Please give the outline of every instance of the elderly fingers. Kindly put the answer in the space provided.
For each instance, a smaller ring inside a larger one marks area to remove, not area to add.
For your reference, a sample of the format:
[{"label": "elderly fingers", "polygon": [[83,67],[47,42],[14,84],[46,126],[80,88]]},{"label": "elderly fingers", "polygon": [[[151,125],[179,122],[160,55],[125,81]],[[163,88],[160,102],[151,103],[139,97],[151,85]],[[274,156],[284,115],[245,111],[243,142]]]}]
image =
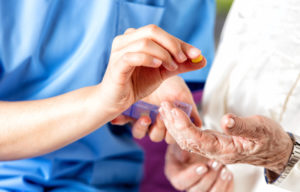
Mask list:
[{"label": "elderly fingers", "polygon": [[176,141],[181,148],[190,152],[196,153],[209,158],[217,159],[223,162],[230,163],[240,160],[239,157],[244,157],[239,154],[244,153],[243,148],[243,143],[238,142],[230,136],[211,130],[207,130],[201,131],[201,129],[195,126],[184,112],[177,108],[172,106],[169,102],[163,102],[159,110],[168,131]]},{"label": "elderly fingers", "polygon": [[269,131],[264,122],[264,117],[260,116],[244,117],[239,117],[232,114],[228,114],[223,116],[221,124],[222,127],[225,132],[230,135],[238,136],[257,140],[266,136],[266,135]]},{"label": "elderly fingers", "polygon": [[[180,147],[184,148],[185,146],[186,140],[188,137],[189,139],[191,134],[193,134],[195,128],[194,126],[189,119],[186,114],[180,114],[184,112],[172,106],[172,104],[168,102],[162,102],[161,106],[159,110],[166,127],[171,135],[176,140]],[[190,130],[186,127],[191,126]]]},{"label": "elderly fingers", "polygon": [[166,127],[168,131],[176,141],[182,149],[202,154],[202,155],[206,155],[206,152],[219,151],[215,149],[219,147],[217,142],[211,142],[215,137],[208,134],[202,131],[191,122],[189,118],[184,112],[177,108],[172,106],[170,102],[163,102],[159,110],[164,122]]}]

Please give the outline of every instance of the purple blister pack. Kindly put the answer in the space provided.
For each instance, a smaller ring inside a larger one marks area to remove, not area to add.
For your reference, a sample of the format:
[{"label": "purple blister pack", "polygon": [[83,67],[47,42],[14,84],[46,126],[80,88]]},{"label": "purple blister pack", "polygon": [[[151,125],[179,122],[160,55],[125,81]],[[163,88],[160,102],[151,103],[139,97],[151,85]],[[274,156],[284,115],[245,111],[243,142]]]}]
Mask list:
[{"label": "purple blister pack", "polygon": [[[140,116],[144,115],[148,115],[151,119],[152,123],[155,122],[157,116],[159,112],[158,113],[159,106],[158,106],[141,101],[135,102],[132,106],[122,113],[122,114],[133,118],[136,119],[140,118]],[[192,105],[183,102],[177,101],[176,100],[173,104],[182,110],[190,117],[192,109]]]}]

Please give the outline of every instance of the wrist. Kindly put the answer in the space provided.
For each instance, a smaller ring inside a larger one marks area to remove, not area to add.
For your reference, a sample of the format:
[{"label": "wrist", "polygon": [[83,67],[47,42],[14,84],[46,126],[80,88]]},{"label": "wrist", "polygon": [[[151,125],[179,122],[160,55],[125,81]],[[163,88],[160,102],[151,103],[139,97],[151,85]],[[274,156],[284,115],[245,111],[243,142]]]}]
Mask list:
[{"label": "wrist", "polygon": [[291,138],[287,133],[286,135],[286,142],[283,142],[287,144],[283,147],[283,151],[282,152],[277,154],[276,156],[280,158],[277,159],[279,160],[274,163],[272,163],[272,166],[266,168],[278,175],[280,175],[284,170],[286,166],[287,165],[293,150],[294,144],[293,145],[293,140]]},{"label": "wrist", "polygon": [[94,99],[95,106],[98,110],[103,109],[105,109],[107,113],[108,114],[115,117],[120,114],[127,109],[132,105],[132,102],[128,101],[128,100],[125,102],[122,101],[127,99],[115,99],[117,98],[113,91],[111,86],[105,86],[102,84],[97,84],[99,85],[95,86],[95,93],[93,97]]},{"label": "wrist", "polygon": [[289,144],[291,143],[292,145],[291,147],[290,145],[286,148],[287,154],[287,158],[284,159],[284,164],[283,168],[278,169],[266,168],[265,171],[265,178],[267,183],[275,184],[275,185],[279,186],[282,182],[287,176],[293,168],[295,164],[299,161],[300,157],[300,146],[299,141],[300,143],[300,138],[289,133],[289,136],[290,140]]}]

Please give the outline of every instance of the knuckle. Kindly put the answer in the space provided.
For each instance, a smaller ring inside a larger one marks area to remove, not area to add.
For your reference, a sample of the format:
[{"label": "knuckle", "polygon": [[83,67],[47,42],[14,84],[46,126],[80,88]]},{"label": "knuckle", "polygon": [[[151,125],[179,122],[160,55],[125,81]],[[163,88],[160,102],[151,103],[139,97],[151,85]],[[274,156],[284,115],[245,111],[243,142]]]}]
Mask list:
[{"label": "knuckle", "polygon": [[126,29],[125,33],[124,31],[125,34],[130,32],[134,31],[134,28],[129,28],[127,29]]},{"label": "knuckle", "polygon": [[180,191],[184,191],[185,189],[184,184],[183,186],[182,181],[180,181],[177,179],[171,179],[171,182],[175,189]]},{"label": "knuckle", "polygon": [[151,45],[152,41],[152,40],[148,38],[145,38],[141,40],[140,43],[140,49],[145,49],[149,47]]},{"label": "knuckle", "polygon": [[148,63],[149,58],[144,54],[140,54],[138,57],[139,62],[144,64],[147,63]]},{"label": "knuckle", "polygon": [[129,63],[128,62],[132,56],[132,54],[128,52],[124,53],[122,57],[122,61],[125,63]]},{"label": "knuckle", "polygon": [[120,35],[116,36],[113,40],[112,45],[114,46],[115,44],[115,46],[119,44],[120,40],[122,37],[122,35]]},{"label": "knuckle", "polygon": [[257,121],[261,123],[264,122],[264,117],[259,115],[254,115],[253,118]]},{"label": "knuckle", "polygon": [[258,115],[256,115],[252,117],[254,118],[254,119],[257,123],[255,128],[257,132],[258,132],[265,135],[268,134],[266,129],[264,129],[266,124],[266,118],[262,116]]},{"label": "knuckle", "polygon": [[170,55],[166,52],[161,52],[161,59],[166,62],[168,63],[171,62],[171,58],[172,59]]},{"label": "knuckle", "polygon": [[147,24],[146,28],[149,33],[152,34],[156,33],[160,28],[156,25],[152,24],[148,25]]},{"label": "knuckle", "polygon": [[181,46],[179,42],[177,41],[172,41],[172,44],[171,45],[173,49],[173,51],[175,55],[179,55],[180,54],[182,49],[181,50]]}]

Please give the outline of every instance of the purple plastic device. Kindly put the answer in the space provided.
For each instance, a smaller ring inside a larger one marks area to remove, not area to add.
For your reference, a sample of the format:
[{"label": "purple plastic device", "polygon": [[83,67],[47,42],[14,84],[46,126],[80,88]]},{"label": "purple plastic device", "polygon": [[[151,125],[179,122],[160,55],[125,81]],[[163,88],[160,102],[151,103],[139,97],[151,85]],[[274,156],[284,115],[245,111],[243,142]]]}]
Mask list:
[{"label": "purple plastic device", "polygon": [[[140,101],[136,102],[133,105],[121,114],[137,119],[142,115],[149,115],[149,116],[151,119],[152,123],[155,122],[157,116],[159,112],[158,113],[159,106],[153,105],[146,102]],[[183,102],[177,101],[176,100],[173,104],[182,110],[190,117],[192,109],[192,105]]]}]

